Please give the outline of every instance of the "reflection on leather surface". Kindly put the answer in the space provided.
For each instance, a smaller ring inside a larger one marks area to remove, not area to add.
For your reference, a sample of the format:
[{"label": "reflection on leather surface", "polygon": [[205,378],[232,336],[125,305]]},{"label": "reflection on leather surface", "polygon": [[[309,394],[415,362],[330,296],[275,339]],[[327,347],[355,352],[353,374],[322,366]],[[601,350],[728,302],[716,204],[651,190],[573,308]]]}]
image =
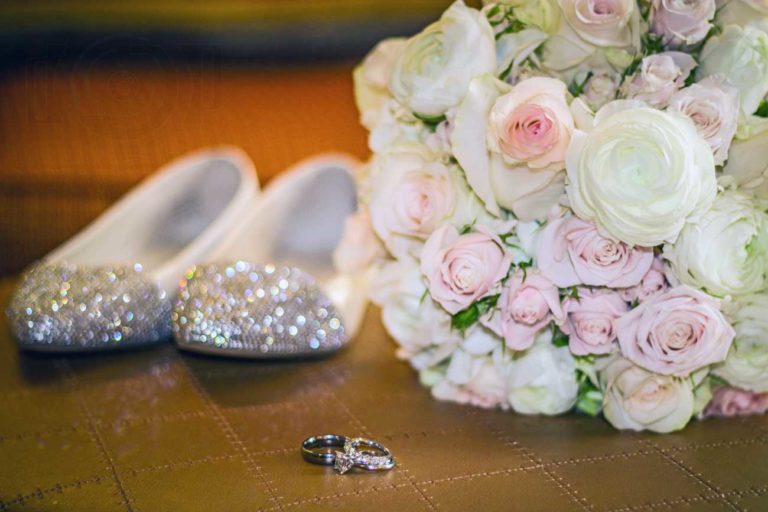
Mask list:
[{"label": "reflection on leather surface", "polygon": [[[536,418],[436,402],[418,384],[415,373],[393,357],[393,345],[383,331],[376,308],[369,311],[361,336],[337,356],[317,361],[271,363],[222,359],[178,353],[170,344],[143,351],[62,357],[18,353],[4,321],[0,329],[0,510],[160,511],[193,510],[289,510],[306,508],[326,510],[543,510],[670,511],[765,510],[768,506],[768,423],[765,418],[695,422],[682,433],[663,436],[616,432],[602,421],[582,417]],[[398,467],[390,472],[337,475],[332,468],[304,463],[299,448],[304,437],[329,432],[370,437],[387,445],[398,459]],[[0,284],[0,303],[7,304],[11,282]]]}]

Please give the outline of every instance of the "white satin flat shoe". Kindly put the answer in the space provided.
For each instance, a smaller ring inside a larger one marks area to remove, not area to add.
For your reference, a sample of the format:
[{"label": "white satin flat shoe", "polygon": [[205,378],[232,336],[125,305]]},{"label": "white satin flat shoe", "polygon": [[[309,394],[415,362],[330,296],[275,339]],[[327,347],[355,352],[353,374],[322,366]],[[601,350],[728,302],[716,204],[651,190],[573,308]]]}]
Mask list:
[{"label": "white satin flat shoe", "polygon": [[258,183],[251,161],[242,151],[234,148],[212,148],[193,153],[169,163],[139,185],[78,234],[28,269],[23,275],[7,310],[11,328],[21,348],[30,350],[70,352],[100,350],[148,344],[171,337],[171,299],[185,270],[198,261],[206,259],[232,228],[238,224],[255,201]]},{"label": "white satin flat shoe", "polygon": [[363,274],[352,275],[338,274],[333,268],[332,255],[342,236],[345,219],[356,210],[356,187],[351,173],[360,163],[347,155],[325,154],[303,161],[279,176],[263,193],[246,221],[227,238],[207,263],[193,268],[180,288],[172,315],[174,337],[180,349],[245,358],[270,358],[303,357],[327,354],[341,348],[358,331],[366,305],[367,280]]}]

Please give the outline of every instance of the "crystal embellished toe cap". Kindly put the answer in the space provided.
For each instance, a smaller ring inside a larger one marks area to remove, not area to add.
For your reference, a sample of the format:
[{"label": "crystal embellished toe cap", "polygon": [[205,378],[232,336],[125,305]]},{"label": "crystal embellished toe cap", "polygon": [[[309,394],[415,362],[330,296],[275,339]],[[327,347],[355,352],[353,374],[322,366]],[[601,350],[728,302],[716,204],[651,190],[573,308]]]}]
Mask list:
[{"label": "crystal embellished toe cap", "polygon": [[178,347],[195,351],[249,358],[278,358],[303,357],[334,352],[346,344],[347,339],[343,323],[334,306],[310,275],[297,268],[265,266],[239,261],[231,264],[212,263],[197,267],[188,273],[186,282],[182,284],[172,314],[173,331]]},{"label": "crystal embellished toe cap", "polygon": [[67,263],[41,263],[32,267],[23,274],[7,310],[10,325],[20,347],[31,350],[69,352],[102,350],[151,344],[170,337],[171,331],[170,320],[171,304],[164,291],[144,276],[140,265],[80,266]]}]

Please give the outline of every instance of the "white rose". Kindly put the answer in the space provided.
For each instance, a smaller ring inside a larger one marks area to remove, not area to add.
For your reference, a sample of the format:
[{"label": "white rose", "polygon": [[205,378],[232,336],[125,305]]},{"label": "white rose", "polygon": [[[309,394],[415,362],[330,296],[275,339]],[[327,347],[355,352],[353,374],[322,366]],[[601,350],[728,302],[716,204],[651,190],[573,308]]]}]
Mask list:
[{"label": "white rose", "polygon": [[741,295],[762,291],[768,284],[768,215],[754,207],[749,197],[735,192],[727,192],[718,196],[711,208],[694,223],[686,224],[675,243],[664,245],[664,257],[668,260],[675,275],[681,282],[701,289],[716,296]]},{"label": "white rose", "polygon": [[728,25],[720,35],[710,38],[705,45],[700,56],[700,64],[697,70],[697,79],[701,80],[708,76],[718,74],[724,75],[732,85],[739,90],[741,109],[745,115],[753,114],[768,91],[768,34],[752,27],[741,28],[735,25]]},{"label": "white rose", "polygon": [[717,186],[712,152],[688,118],[676,113],[667,113],[645,106],[640,102],[619,100],[606,105],[597,113],[590,133],[575,130],[567,158],[568,185],[566,189],[572,208],[579,217],[595,222],[605,235],[632,245],[655,246],[667,241],[674,242],[685,222],[706,210],[715,198]]},{"label": "white rose", "polygon": [[713,152],[715,164],[722,165],[728,157],[728,151],[736,131],[739,112],[738,90],[724,81],[722,77],[708,77],[700,82],[683,89],[675,94],[671,100],[667,110],[682,113],[692,120],[699,134],[706,140]]},{"label": "white rose", "polygon": [[768,295],[764,293],[741,297],[737,300],[728,315],[737,334],[726,361],[712,369],[714,374],[726,380],[731,385],[756,392],[768,392]]},{"label": "white rose", "polygon": [[508,393],[508,400],[516,412],[524,414],[537,414],[554,415],[566,412],[575,405],[578,392],[578,386],[575,373],[576,365],[573,357],[567,347],[556,347],[551,343],[552,335],[551,330],[545,330],[539,335],[537,340],[531,348],[515,356],[509,368]]},{"label": "white rose", "polygon": [[497,66],[496,75],[501,76],[507,76],[506,80],[511,83],[515,83],[523,78],[526,73],[538,71],[529,67],[531,65],[521,66],[526,60],[540,45],[546,41],[548,37],[546,33],[534,28],[528,28],[517,32],[512,32],[502,35],[497,42]]},{"label": "white rose", "polygon": [[615,99],[619,85],[620,79],[620,74],[611,71],[595,72],[589,78],[586,82],[583,89],[583,94],[579,97],[585,100],[587,104],[592,110],[596,111],[609,102]]},{"label": "white rose", "polygon": [[636,0],[559,0],[564,18],[575,32],[584,40],[598,46],[613,46],[618,47],[631,45],[633,36],[632,23],[638,12]]},{"label": "white rose", "polygon": [[431,389],[432,395],[439,400],[444,400],[486,408],[506,407],[506,384],[503,372],[503,368],[498,362],[499,357],[495,357],[487,355],[473,355],[462,349],[458,349],[452,356],[443,378],[434,384]]},{"label": "white rose", "polygon": [[361,124],[370,130],[379,123],[383,105],[391,97],[388,85],[394,63],[405,45],[405,38],[390,38],[382,41],[374,47],[359,66],[355,68],[353,75],[355,100],[360,116]]},{"label": "white rose", "polygon": [[768,120],[754,117],[749,119],[753,122],[754,126],[744,126],[747,132],[743,138],[737,137],[730,149],[727,161],[723,169],[724,176],[732,180],[738,185],[740,190],[752,193],[757,199],[768,200]]},{"label": "white rose", "polygon": [[763,0],[727,0],[724,2],[717,2],[725,4],[718,9],[715,22],[722,27],[729,25],[753,26],[765,32],[768,32],[768,4]]},{"label": "white rose", "polygon": [[[468,94],[457,109],[451,139],[454,155],[465,172],[469,184],[492,214],[500,216],[502,207],[511,211],[521,220],[526,221],[545,217],[548,210],[558,201],[564,189],[564,175],[561,171],[566,148],[573,129],[573,121],[566,102],[565,87],[562,83],[550,78],[537,77],[522,81],[513,87],[488,75],[482,75],[471,82]],[[530,144],[524,143],[530,134]]]},{"label": "white rose", "polygon": [[334,251],[333,256],[334,268],[343,273],[354,273],[364,271],[384,256],[384,249],[380,241],[375,235],[372,230],[368,209],[361,206],[356,213],[348,217],[345,221],[342,237]]},{"label": "white rose", "polygon": [[494,33],[485,16],[475,9],[468,8],[461,0],[457,0],[442,16],[439,21],[429,26],[419,34],[409,39],[394,67],[390,81],[390,90],[399,101],[419,116],[431,118],[442,116],[448,109],[457,105],[465,95],[470,80],[477,75],[494,72],[496,68],[496,53]]},{"label": "white rose", "polygon": [[689,54],[680,52],[664,52],[645,57],[642,61],[640,69],[633,77],[628,77],[622,86],[622,91],[626,97],[643,101],[656,108],[661,108],[665,107],[675,92],[682,88],[691,71],[696,67],[696,62]]},{"label": "white rose", "polygon": [[680,430],[690,421],[695,409],[694,385],[691,377],[680,378],[656,374],[637,366],[621,356],[613,356],[599,363],[598,376],[604,394],[603,405],[604,416],[614,427],[624,430],[648,430],[664,433]]},{"label": "white rose", "polygon": [[436,364],[450,356],[462,340],[461,334],[451,328],[451,317],[428,296],[417,263],[408,259],[404,259],[384,266],[376,277],[372,287],[372,300],[382,308],[382,321],[388,333],[400,345],[397,354],[399,358],[409,360],[416,369],[422,369]]},{"label": "white rose", "polygon": [[371,186],[370,213],[374,231],[394,256],[401,257],[406,254],[417,255],[424,240],[442,224],[451,223],[460,229],[482,218],[485,209],[470,190],[460,170],[454,166],[441,163],[431,152],[421,145],[395,147],[392,152],[376,155],[371,164]]}]

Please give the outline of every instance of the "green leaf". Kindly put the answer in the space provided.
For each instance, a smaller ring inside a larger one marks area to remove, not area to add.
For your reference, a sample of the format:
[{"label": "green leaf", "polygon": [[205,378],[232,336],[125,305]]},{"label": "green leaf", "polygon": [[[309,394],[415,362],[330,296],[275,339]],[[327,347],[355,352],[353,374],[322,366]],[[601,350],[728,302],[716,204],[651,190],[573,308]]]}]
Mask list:
[{"label": "green leaf", "polygon": [[602,409],[602,403],[603,395],[598,391],[588,391],[583,393],[579,393],[576,405],[576,409],[592,417],[599,415]]},{"label": "green leaf", "polygon": [[696,69],[695,67],[689,74],[685,81],[685,82],[684,86],[687,87],[695,83]]},{"label": "green leaf", "polygon": [[451,321],[451,327],[463,333],[468,328],[478,320],[480,315],[479,309],[477,303],[471,305],[467,308],[453,315]]},{"label": "green leaf", "polygon": [[476,304],[478,308],[479,313],[480,317],[496,307],[500,294],[489,296],[479,300]]},{"label": "green leaf", "polygon": [[424,123],[430,131],[434,131],[438,125],[442,122],[446,120],[446,116],[444,114],[439,116],[425,116],[414,112],[413,115],[418,119]]},{"label": "green leaf", "polygon": [[569,91],[574,98],[580,96],[584,91],[586,85],[589,80],[593,75],[592,71],[589,71],[583,81],[579,82],[576,82],[575,78],[571,83],[568,88]]},{"label": "green leaf", "polygon": [[498,40],[507,34],[514,33],[518,33],[526,28],[525,24],[514,18],[511,19],[508,19],[509,25],[503,29],[503,30],[496,34],[495,39]]},{"label": "green leaf", "polygon": [[567,347],[569,344],[569,337],[564,333],[557,327],[555,325],[553,334],[552,343],[557,347]]},{"label": "green leaf", "polygon": [[464,309],[453,315],[451,321],[452,328],[463,333],[467,329],[479,320],[479,318],[487,313],[496,307],[500,294],[495,294],[481,299]]},{"label": "green leaf", "polygon": [[573,287],[566,288],[562,290],[564,298],[565,297],[572,298],[578,301],[580,301],[579,287],[575,286],[571,286]]},{"label": "green leaf", "polygon": [[644,37],[642,42],[644,50],[644,56],[660,53],[664,51],[664,46],[663,42],[662,37],[656,34],[648,32]]},{"label": "green leaf", "polygon": [[768,118],[768,103],[764,98],[755,112],[755,115],[764,118]]},{"label": "green leaf", "polygon": [[597,416],[600,412],[602,408],[603,395],[601,390],[593,383],[589,376],[581,370],[577,368],[576,373],[579,387],[577,397],[576,409],[591,416]]},{"label": "green leaf", "polygon": [[512,265],[512,269],[518,269],[522,270],[523,277],[522,279],[523,283],[527,277],[527,269],[533,267],[533,262],[531,257],[529,260],[523,261]]}]

